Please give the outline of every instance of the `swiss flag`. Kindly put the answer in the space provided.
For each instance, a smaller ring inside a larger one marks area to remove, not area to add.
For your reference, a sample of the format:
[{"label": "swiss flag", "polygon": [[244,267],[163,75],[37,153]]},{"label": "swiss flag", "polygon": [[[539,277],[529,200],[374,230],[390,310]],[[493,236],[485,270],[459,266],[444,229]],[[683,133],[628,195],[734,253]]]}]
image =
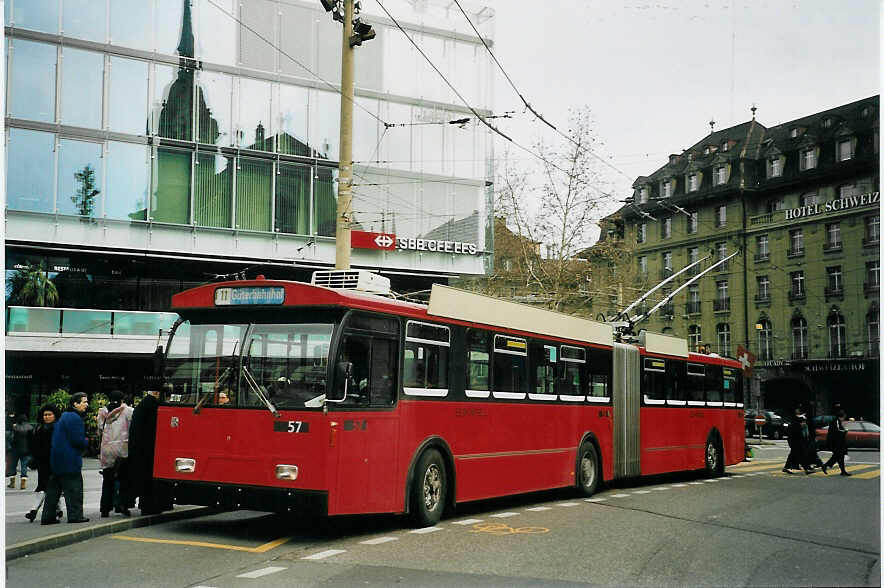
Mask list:
[{"label": "swiss flag", "polygon": [[351,248],[366,248],[371,249],[396,250],[396,234],[351,230]]},{"label": "swiss flag", "polygon": [[756,359],[755,355],[741,345],[738,345],[737,350],[737,359],[742,365],[745,375],[748,377],[752,375],[752,367]]}]

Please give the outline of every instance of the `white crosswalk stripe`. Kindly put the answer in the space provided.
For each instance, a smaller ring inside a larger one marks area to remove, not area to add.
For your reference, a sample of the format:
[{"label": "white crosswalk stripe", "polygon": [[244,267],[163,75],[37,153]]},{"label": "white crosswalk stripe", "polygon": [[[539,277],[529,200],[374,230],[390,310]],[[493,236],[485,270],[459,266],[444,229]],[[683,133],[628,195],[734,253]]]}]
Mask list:
[{"label": "white crosswalk stripe", "polygon": [[241,574],[236,576],[238,578],[243,578],[254,579],[288,569],[285,567],[274,566],[270,566],[261,569],[246,573]]}]

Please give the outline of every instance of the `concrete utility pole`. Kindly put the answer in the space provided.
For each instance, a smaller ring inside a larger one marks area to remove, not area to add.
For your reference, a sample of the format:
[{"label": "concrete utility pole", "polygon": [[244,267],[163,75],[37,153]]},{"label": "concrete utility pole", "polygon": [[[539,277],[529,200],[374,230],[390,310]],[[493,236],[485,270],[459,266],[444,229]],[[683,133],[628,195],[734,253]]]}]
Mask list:
[{"label": "concrete utility pole", "polygon": [[354,14],[354,0],[343,0],[344,16],[342,31],[341,99],[340,122],[340,144],[337,213],[336,218],[336,269],[350,269],[352,204],[352,139],[354,88],[354,49],[351,43],[352,25]]}]

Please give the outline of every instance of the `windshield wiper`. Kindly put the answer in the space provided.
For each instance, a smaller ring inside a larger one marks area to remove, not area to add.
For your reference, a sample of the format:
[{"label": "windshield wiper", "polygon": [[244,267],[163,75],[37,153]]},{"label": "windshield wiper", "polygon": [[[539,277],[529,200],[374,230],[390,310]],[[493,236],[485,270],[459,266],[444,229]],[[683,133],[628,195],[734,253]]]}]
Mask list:
[{"label": "windshield wiper", "polygon": [[230,356],[230,364],[225,369],[214,385],[213,389],[206,391],[195,406],[193,412],[195,414],[199,414],[201,408],[212,394],[216,393],[222,387],[222,383],[229,379],[234,370],[234,362],[236,355],[236,348],[239,342],[238,340],[234,344],[232,352]]},{"label": "windshield wiper", "polygon": [[243,378],[247,383],[252,391],[276,418],[280,418],[280,414],[269,398],[266,395],[263,389],[256,381],[246,366],[242,366],[242,371]]}]

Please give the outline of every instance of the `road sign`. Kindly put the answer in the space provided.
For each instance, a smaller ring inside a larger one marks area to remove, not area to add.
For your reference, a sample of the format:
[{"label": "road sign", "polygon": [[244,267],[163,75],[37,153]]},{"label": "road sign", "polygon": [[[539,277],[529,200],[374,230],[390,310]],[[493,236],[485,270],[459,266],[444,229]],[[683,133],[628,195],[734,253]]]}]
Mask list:
[{"label": "road sign", "polygon": [[765,424],[766,420],[764,416],[760,415],[759,415],[755,417],[755,422],[756,424],[761,425]]}]

